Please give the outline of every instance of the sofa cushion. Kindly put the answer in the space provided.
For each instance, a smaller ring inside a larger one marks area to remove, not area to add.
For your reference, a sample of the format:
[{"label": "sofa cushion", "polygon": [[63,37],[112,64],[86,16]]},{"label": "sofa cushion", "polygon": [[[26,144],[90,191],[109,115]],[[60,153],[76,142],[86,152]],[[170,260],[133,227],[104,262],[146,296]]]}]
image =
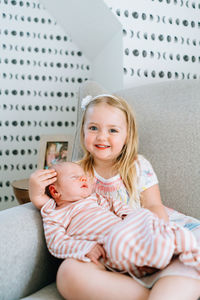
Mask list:
[{"label": "sofa cushion", "polygon": [[35,293],[27,297],[23,298],[20,299],[23,300],[61,300],[65,299],[58,293],[56,286],[56,283],[55,282],[51,284],[50,284],[45,287],[41,289]]}]

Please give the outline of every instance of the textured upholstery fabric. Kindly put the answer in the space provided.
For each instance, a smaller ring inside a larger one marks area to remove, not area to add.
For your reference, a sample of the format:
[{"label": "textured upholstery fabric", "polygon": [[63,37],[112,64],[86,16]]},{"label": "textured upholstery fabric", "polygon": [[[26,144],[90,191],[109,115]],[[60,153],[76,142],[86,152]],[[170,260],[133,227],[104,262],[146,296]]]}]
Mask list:
[{"label": "textured upholstery fabric", "polygon": [[36,291],[54,280],[57,266],[56,261],[52,258],[48,252],[44,238],[42,222],[39,211],[33,207],[32,203],[27,204],[0,211],[0,300],[15,299],[19,299]]},{"label": "textured upholstery fabric", "polygon": [[56,283],[55,282],[41,289],[35,293],[27,297],[21,299],[24,300],[57,300],[61,300],[63,299],[58,292],[56,287]]},{"label": "textured upholstery fabric", "polygon": [[187,80],[183,81],[172,81],[124,90],[117,93],[127,99],[134,109],[139,129],[140,144],[139,149],[141,154],[151,161],[159,180],[162,198],[165,205],[172,207],[186,214],[196,217],[200,219],[200,124],[200,80]]}]

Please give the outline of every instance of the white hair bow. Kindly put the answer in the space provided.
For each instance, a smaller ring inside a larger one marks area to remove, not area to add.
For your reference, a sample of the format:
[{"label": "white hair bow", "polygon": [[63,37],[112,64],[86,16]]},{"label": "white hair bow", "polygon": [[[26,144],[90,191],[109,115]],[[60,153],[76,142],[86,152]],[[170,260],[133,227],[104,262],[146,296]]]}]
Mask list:
[{"label": "white hair bow", "polygon": [[102,94],[92,97],[91,95],[87,95],[86,97],[82,99],[81,104],[82,111],[83,110],[85,110],[88,104],[92,101],[101,97],[109,97],[115,99],[116,101],[120,101],[119,100],[116,96],[109,94]]},{"label": "white hair bow", "polygon": [[81,109],[84,110],[85,110],[87,105],[93,100],[93,97],[91,95],[87,95],[86,97],[82,99],[81,104]]}]

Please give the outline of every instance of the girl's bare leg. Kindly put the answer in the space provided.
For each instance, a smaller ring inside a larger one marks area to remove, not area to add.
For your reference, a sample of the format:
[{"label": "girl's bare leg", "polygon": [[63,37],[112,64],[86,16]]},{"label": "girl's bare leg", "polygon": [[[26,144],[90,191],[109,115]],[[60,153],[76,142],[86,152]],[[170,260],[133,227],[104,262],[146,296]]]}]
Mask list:
[{"label": "girl's bare leg", "polygon": [[180,300],[197,300],[200,295],[200,280],[185,277],[173,276],[167,276],[158,280],[151,290],[148,300]]},{"label": "girl's bare leg", "polygon": [[128,276],[117,273],[106,271],[102,265],[97,265],[93,263],[86,263],[82,262],[72,259],[66,259],[59,268],[57,275],[57,287],[60,293],[65,299],[70,300],[120,300],[124,299],[129,300],[148,300],[149,290],[145,288]]}]

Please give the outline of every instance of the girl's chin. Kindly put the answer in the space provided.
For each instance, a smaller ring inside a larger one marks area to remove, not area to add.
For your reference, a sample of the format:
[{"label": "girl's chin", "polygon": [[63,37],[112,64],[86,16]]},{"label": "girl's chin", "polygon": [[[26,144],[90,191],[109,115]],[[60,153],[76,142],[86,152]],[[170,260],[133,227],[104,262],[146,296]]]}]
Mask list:
[{"label": "girl's chin", "polygon": [[116,158],[117,157],[106,156],[108,155],[104,155],[98,154],[100,155],[95,155],[95,159],[93,159],[97,161],[108,162],[115,162]]}]

